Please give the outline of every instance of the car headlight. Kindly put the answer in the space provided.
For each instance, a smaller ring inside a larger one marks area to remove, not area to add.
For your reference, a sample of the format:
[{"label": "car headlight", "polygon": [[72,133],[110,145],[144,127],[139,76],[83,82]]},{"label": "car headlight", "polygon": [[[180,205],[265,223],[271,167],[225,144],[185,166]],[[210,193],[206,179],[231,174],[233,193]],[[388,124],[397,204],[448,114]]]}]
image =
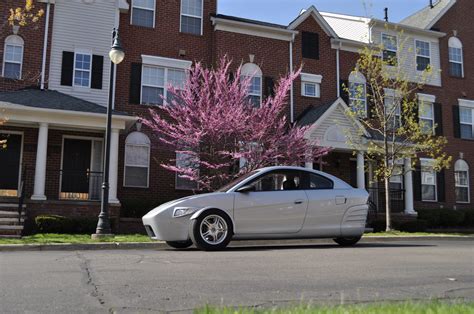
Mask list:
[{"label": "car headlight", "polygon": [[182,207],[179,207],[175,208],[173,213],[173,217],[178,218],[176,217],[181,217],[193,214],[194,213],[199,209],[197,208]]}]

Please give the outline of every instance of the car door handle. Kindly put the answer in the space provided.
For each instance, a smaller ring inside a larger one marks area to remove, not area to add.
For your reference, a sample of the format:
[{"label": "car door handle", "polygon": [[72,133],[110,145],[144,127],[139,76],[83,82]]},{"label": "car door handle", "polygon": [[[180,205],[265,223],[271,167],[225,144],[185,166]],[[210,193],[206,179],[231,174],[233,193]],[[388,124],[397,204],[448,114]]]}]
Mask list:
[{"label": "car door handle", "polygon": [[346,203],[347,199],[345,196],[336,196],[335,200],[336,204],[337,205],[341,205]]},{"label": "car door handle", "polygon": [[303,200],[296,200],[295,199],[294,204],[301,204],[305,201]]}]

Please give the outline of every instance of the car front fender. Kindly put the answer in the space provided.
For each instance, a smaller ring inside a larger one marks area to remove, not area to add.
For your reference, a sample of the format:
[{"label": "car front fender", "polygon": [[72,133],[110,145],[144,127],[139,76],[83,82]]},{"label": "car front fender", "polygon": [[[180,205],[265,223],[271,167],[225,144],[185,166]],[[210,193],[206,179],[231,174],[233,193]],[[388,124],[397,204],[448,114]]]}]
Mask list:
[{"label": "car front fender", "polygon": [[215,209],[221,211],[228,216],[232,223],[233,230],[235,230],[235,224],[231,214],[227,211],[216,207],[209,206],[201,209],[194,213],[190,218],[190,220],[195,220],[200,217],[201,214],[210,209]]}]

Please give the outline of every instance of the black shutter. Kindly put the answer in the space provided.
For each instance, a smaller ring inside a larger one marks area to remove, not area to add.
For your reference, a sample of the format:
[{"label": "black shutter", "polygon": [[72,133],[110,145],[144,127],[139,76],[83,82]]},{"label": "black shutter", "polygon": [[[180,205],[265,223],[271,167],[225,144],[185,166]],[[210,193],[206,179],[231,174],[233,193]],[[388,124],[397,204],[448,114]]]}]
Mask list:
[{"label": "black shutter", "polygon": [[138,63],[132,63],[131,65],[130,86],[130,93],[129,97],[130,103],[135,104],[139,104],[141,100],[141,82],[142,68],[142,64]]},{"label": "black shutter", "polygon": [[445,202],[445,170],[441,170],[441,171],[437,173],[437,186],[438,202]]},{"label": "black shutter", "polygon": [[102,89],[103,71],[103,67],[104,57],[102,56],[97,55],[93,55],[92,62],[91,86],[91,88],[96,89]]},{"label": "black shutter", "polygon": [[274,79],[271,77],[266,76],[264,79],[264,97],[274,96]]},{"label": "black shutter", "polygon": [[461,134],[460,117],[460,113],[459,106],[455,105],[454,107],[453,105],[453,118],[454,136],[456,138],[461,138]]},{"label": "black shutter", "polygon": [[348,91],[349,85],[349,84],[348,80],[342,80],[341,78],[340,83],[340,97],[345,101],[347,105],[350,105],[350,99]]},{"label": "black shutter", "polygon": [[434,119],[437,126],[436,125],[435,134],[437,136],[442,136],[443,134],[442,112],[442,105],[439,103],[435,103],[433,104],[434,110]]},{"label": "black shutter", "polygon": [[72,86],[73,84],[73,76],[74,56],[74,52],[71,52],[63,51],[62,61],[61,76],[61,85],[68,86]]},{"label": "black shutter", "polygon": [[421,201],[422,199],[421,174],[421,170],[420,168],[416,168],[413,172],[413,182],[414,200],[417,201]]},{"label": "black shutter", "polygon": [[310,32],[302,32],[302,52],[303,58],[315,59],[319,59],[319,34]]}]

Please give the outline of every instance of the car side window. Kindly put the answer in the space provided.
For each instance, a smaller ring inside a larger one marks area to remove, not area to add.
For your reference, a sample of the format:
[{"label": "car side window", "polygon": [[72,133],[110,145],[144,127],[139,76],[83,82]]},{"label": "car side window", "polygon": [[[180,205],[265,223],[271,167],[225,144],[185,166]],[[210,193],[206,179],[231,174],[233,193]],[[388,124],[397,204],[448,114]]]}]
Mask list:
[{"label": "car side window", "polygon": [[251,185],[255,187],[255,192],[281,191],[297,190],[301,189],[301,181],[302,183],[301,173],[298,171],[279,171],[266,174],[252,182]]},{"label": "car side window", "polygon": [[312,173],[309,173],[308,184],[306,185],[305,183],[305,188],[311,190],[322,190],[333,189],[334,185],[333,181],[320,175]]}]

